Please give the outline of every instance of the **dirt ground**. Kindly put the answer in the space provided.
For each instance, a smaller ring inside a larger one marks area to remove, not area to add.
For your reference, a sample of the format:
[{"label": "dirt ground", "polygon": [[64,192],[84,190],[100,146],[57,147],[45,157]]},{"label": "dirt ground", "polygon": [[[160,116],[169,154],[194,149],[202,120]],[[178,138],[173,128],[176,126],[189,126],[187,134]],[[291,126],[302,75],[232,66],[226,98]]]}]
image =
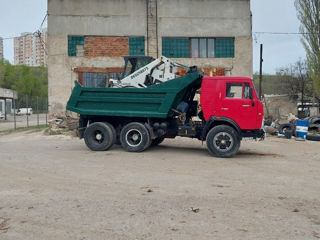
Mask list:
[{"label": "dirt ground", "polygon": [[92,152],[87,149],[82,140],[66,136],[45,136],[38,132],[26,132],[0,136],[0,240],[51,240],[150,239],[181,239],[185,240],[218,239],[320,239],[320,142],[300,142],[276,138],[269,138],[262,142],[248,141],[242,143],[239,154],[231,159],[220,159],[211,157],[202,143],[196,140],[184,139],[166,140],[159,146],[142,153],[127,153],[117,146],[106,152]]}]

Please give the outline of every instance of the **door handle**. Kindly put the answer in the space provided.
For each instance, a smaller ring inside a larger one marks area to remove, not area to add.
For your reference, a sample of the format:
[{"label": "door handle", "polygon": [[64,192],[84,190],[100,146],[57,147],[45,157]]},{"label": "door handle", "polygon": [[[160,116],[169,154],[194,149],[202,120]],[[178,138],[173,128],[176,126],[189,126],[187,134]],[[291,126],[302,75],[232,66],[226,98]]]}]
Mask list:
[{"label": "door handle", "polygon": [[229,108],[222,108],[220,109],[225,111],[229,110]]},{"label": "door handle", "polygon": [[250,107],[250,105],[248,104],[245,104],[241,106],[245,107]]}]

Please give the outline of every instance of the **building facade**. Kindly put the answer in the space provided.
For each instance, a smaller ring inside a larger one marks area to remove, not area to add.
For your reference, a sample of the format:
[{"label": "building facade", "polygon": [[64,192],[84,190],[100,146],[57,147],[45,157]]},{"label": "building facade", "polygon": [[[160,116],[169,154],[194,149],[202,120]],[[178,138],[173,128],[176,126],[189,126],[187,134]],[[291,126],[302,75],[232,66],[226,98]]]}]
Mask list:
[{"label": "building facade", "polygon": [[3,43],[3,39],[4,38],[0,37],[0,60],[4,58]]},{"label": "building facade", "polygon": [[64,112],[66,104],[76,80],[85,86],[96,87],[105,86],[107,79],[116,76],[124,65],[123,56],[128,55],[148,55],[156,58],[164,55],[179,63],[186,65],[196,65],[208,75],[231,75],[252,76],[252,30],[250,4],[250,0],[123,0],[119,1],[109,0],[48,0],[48,67],[49,89],[49,108],[52,113]]},{"label": "building facade", "polygon": [[1,111],[4,115],[9,114],[11,114],[14,106],[13,105],[13,100],[16,100],[18,97],[18,95],[16,91],[10,89],[0,88],[0,113]]},{"label": "building facade", "polygon": [[46,64],[46,54],[45,49],[47,37],[47,31],[45,28],[41,33],[41,35],[29,33],[22,33],[20,37],[16,37],[14,40],[14,64],[16,65],[39,66],[45,66]]}]

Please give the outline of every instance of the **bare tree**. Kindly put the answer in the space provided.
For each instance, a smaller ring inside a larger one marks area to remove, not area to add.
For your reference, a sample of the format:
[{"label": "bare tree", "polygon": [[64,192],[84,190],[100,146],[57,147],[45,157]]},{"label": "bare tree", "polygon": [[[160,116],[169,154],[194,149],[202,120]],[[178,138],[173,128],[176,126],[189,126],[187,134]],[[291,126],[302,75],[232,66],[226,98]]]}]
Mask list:
[{"label": "bare tree", "polygon": [[314,83],[314,86],[318,94],[320,94],[320,0],[295,0],[295,5],[297,10],[297,14],[299,19],[301,23],[300,31],[302,34],[302,42],[306,51],[307,55],[307,62],[311,77]]},{"label": "bare tree", "polygon": [[288,66],[289,67],[280,68],[277,73],[279,80],[278,85],[282,92],[288,94],[292,98],[296,99],[300,98],[301,102],[312,99],[312,95],[313,89],[312,80],[308,73],[308,69],[305,62],[300,59],[295,63]]}]

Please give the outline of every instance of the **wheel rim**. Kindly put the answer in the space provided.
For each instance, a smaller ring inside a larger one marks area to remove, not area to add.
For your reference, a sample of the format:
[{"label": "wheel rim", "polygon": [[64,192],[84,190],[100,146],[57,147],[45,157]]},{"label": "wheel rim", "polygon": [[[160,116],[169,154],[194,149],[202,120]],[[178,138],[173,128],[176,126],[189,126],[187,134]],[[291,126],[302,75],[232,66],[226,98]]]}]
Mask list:
[{"label": "wheel rim", "polygon": [[97,130],[93,133],[94,139],[95,141],[100,144],[102,143],[104,139],[104,135],[101,131]]},{"label": "wheel rim", "polygon": [[234,145],[234,141],[232,137],[229,133],[225,132],[221,132],[217,134],[216,134],[213,140],[213,146],[218,150],[222,152],[226,152],[230,150],[233,146]]},{"label": "wheel rim", "polygon": [[128,145],[132,147],[136,147],[140,145],[142,141],[142,134],[139,130],[135,129],[133,129],[129,130],[126,134],[126,141]]}]

